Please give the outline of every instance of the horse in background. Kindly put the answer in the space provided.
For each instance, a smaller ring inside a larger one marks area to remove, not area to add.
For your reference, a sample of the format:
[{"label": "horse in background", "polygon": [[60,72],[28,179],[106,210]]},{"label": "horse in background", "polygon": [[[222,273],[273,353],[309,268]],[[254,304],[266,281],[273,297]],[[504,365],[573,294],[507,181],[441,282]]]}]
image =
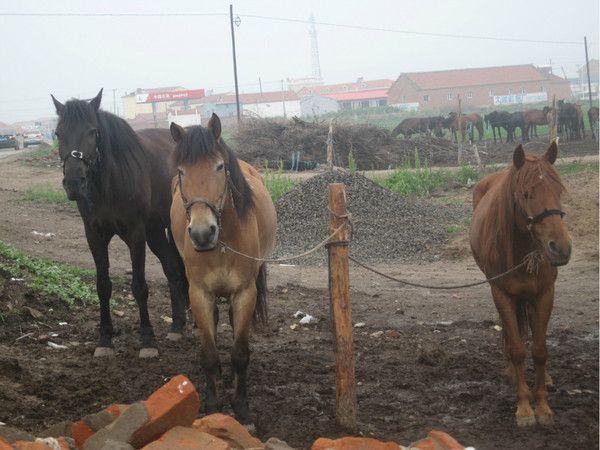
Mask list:
[{"label": "horse in background", "polygon": [[[229,316],[234,336],[231,358],[234,380],[233,409],[238,420],[245,421],[249,413],[246,382],[249,359],[249,331],[253,320],[266,319],[266,266],[260,259],[268,256],[274,248],[277,222],[275,207],[258,171],[250,165],[236,158],[235,153],[221,140],[221,124],[217,115],[213,114],[206,128],[196,126],[184,129],[172,122],[171,134],[177,144],[174,159],[178,174],[173,181],[174,196],[170,213],[174,240],[184,262],[189,282],[190,305],[199,331],[201,344],[200,361],[205,373],[207,386],[206,411],[210,413],[220,409],[215,378],[221,371],[215,340],[218,312],[216,301],[218,297],[227,297],[230,303]],[[238,252],[252,257],[240,256]]]},{"label": "horse in background", "polygon": [[483,135],[484,131],[483,126],[483,120],[481,116],[475,113],[467,114],[462,114],[460,117],[460,124],[459,121],[458,114],[455,112],[450,112],[448,117],[443,122],[443,127],[449,129],[453,137],[454,142],[458,142],[457,133],[460,131],[463,143],[465,141],[467,126],[471,125],[470,136],[470,140],[474,142],[474,129],[477,129],[479,136],[479,141],[483,140]]},{"label": "horse in background", "polygon": [[545,106],[542,110],[538,109],[533,109],[527,110],[523,112],[523,120],[524,132],[523,136],[525,141],[529,141],[534,133],[536,138],[538,138],[536,126],[541,125],[548,125],[548,114],[551,109],[549,106]]},{"label": "horse in background", "polygon": [[[571,253],[571,239],[562,217],[560,198],[564,188],[561,178],[553,165],[557,157],[557,144],[553,142],[543,156],[526,155],[521,145],[514,150],[511,168],[486,176],[476,187],[473,194],[473,213],[470,231],[470,244],[475,260],[487,278],[503,273],[519,264],[534,252],[539,256],[530,258],[528,265],[490,283],[493,300],[501,318],[505,353],[508,364],[507,374],[517,383],[517,401],[516,420],[518,426],[532,426],[537,422],[543,425],[552,424],[553,413],[548,403],[546,385],[552,383],[546,369],[547,354],[546,334],[554,300],[554,286],[557,276],[557,267],[568,263]],[[534,395],[537,403],[535,413],[530,406],[530,392],[525,379],[525,367],[527,328],[529,324],[533,339],[532,353],[535,369],[535,382]]]},{"label": "horse in background", "polygon": [[496,129],[498,133],[498,139],[500,143],[502,143],[501,132],[501,128],[504,128],[508,134],[509,126],[509,113],[505,111],[494,111],[484,116],[484,120],[487,128],[491,127],[492,128],[494,143],[496,143]]},{"label": "horse in background", "polygon": [[598,137],[598,128],[599,112],[599,108],[595,106],[592,106],[588,111],[588,117],[591,130],[592,138],[593,139],[597,139]]},{"label": "horse in background", "polygon": [[406,139],[410,139],[413,134],[422,133],[427,132],[428,128],[428,122],[422,121],[422,118],[412,117],[414,118],[407,118],[403,120],[392,130],[391,135],[394,138],[400,134],[403,134]]},{"label": "horse in background", "polygon": [[99,109],[103,90],[91,101],[72,99],[63,104],[52,96],[58,117],[56,133],[63,170],[63,186],[70,201],[75,200],[84,225],[85,235],[96,266],[96,284],[100,305],[100,337],[93,356],[110,356],[114,354],[112,339],[114,333],[110,313],[110,301],[112,286],[109,275],[108,244],[116,234],[128,245],[132,264],[132,276],[131,289],[139,309],[141,344],[139,356],[143,358],[157,356],[158,352],[147,308],[148,289],[145,277],[145,259],[146,243],[160,261],[169,283],[173,321],[168,339],[177,340],[181,338],[185,322],[185,310],[187,302],[187,283],[182,262],[174,246],[167,240],[166,233],[170,233],[171,180],[176,171],[169,161],[174,148],[167,130],[149,129],[136,133],[123,119]]},{"label": "horse in background", "polygon": [[567,102],[560,100],[557,102],[558,110],[557,116],[558,132],[563,135],[564,135],[566,139],[577,140],[581,138],[580,131],[585,139],[585,134],[583,117],[583,113],[580,105]]},{"label": "horse in background", "polygon": [[521,136],[524,141],[525,137],[525,126],[523,112],[517,111],[518,112],[509,113],[508,117],[507,126],[508,126],[507,133],[507,138],[506,142],[515,142],[516,134],[516,129],[519,128],[521,132]]}]

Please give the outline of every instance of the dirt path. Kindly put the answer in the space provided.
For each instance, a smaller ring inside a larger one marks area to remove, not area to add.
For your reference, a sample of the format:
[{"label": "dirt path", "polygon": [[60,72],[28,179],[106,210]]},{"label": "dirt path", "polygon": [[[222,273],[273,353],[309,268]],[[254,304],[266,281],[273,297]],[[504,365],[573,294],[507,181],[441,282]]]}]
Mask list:
[{"label": "dirt path", "polygon": [[[407,443],[434,427],[444,429],[465,443],[481,449],[560,448],[598,448],[598,174],[588,173],[569,178],[565,209],[574,241],[573,260],[559,271],[556,300],[549,334],[550,370],[557,384],[549,397],[557,417],[555,427],[520,430],[514,424],[514,393],[501,379],[502,361],[495,311],[487,286],[454,291],[434,291],[398,286],[357,268],[351,268],[353,314],[354,322],[365,322],[366,327],[355,331],[361,433]],[[173,373],[186,373],[201,386],[202,376],[197,363],[197,345],[191,338],[176,347],[161,341],[161,357],[153,361],[137,361],[136,308],[130,301],[117,306],[126,316],[114,318],[120,333],[116,339],[117,359],[108,363],[91,359],[98,317],[95,308],[67,310],[59,302],[49,305],[16,285],[5,284],[0,302],[11,302],[13,309],[23,303],[46,311],[53,306],[44,321],[60,334],[57,339],[69,347],[64,353],[49,351],[37,337],[49,330],[25,315],[0,327],[0,422],[37,431],[64,418],[74,419],[112,402],[131,402],[144,397]],[[270,326],[253,337],[250,390],[251,405],[260,437],[277,436],[303,449],[319,435],[337,435],[333,415],[334,392],[332,343],[328,319],[327,274],[324,267],[270,266]],[[61,173],[55,168],[30,167],[12,156],[0,161],[0,238],[30,253],[93,269],[76,208],[23,202],[22,193],[36,184],[60,187]],[[456,235],[439,261],[417,265],[393,264],[377,266],[387,273],[417,281],[441,284],[458,284],[483,278],[470,256],[465,234]],[[160,318],[169,314],[165,282],[157,261],[148,251],[148,269],[151,282],[151,317],[161,338],[169,326]],[[111,273],[121,275],[129,268],[128,250],[118,239],[111,243]],[[224,392],[229,388],[230,329],[221,323],[219,346],[224,368]],[[297,309],[308,312],[320,319],[316,325],[291,329]],[[55,233],[47,238],[32,235],[32,231]],[[466,190],[457,197],[467,203],[471,194]],[[17,361],[14,371],[2,361]],[[64,319],[69,325],[61,329],[55,324]],[[33,337],[14,341],[30,331]]]}]

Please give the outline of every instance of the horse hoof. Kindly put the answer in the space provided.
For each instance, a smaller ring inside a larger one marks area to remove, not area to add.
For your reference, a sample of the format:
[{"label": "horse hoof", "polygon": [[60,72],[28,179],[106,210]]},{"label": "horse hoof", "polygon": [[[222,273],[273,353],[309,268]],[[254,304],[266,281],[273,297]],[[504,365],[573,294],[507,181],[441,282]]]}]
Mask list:
[{"label": "horse hoof", "polygon": [[151,348],[142,348],[139,353],[139,358],[144,359],[149,358],[153,358],[158,357],[159,353],[157,348],[153,348],[149,347]]},{"label": "horse hoof", "polygon": [[174,342],[180,341],[183,337],[183,335],[182,333],[174,332],[169,332],[166,337],[167,340]]},{"label": "horse hoof", "polygon": [[524,427],[528,427],[532,426],[536,424],[536,419],[534,415],[530,415],[532,416],[517,416],[516,418],[517,422],[517,426],[522,428]]},{"label": "horse hoof", "polygon": [[101,358],[108,357],[113,357],[115,356],[115,352],[114,348],[110,347],[96,347],[94,353],[94,357],[103,357]]},{"label": "horse hoof", "polygon": [[554,424],[554,418],[553,414],[549,414],[545,415],[541,415],[537,416],[537,421],[540,425],[545,426],[550,426]]}]

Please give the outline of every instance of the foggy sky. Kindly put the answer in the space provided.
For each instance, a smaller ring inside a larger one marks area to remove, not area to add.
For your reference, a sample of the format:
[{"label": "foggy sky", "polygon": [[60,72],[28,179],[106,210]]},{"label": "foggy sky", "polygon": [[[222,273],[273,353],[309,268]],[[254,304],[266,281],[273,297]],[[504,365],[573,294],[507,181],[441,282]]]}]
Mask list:
[{"label": "foggy sky", "polygon": [[[234,13],[241,15],[241,26],[236,29],[239,84],[242,92],[258,92],[258,78],[262,78],[263,90],[280,90],[281,79],[305,77],[311,75],[309,25],[305,23],[280,22],[243,16],[254,15],[307,20],[312,11],[316,21],[413,31],[559,41],[578,41],[582,45],[506,42],[472,39],[445,38],[317,25],[321,70],[325,83],[353,81],[358,77],[395,79],[402,72],[517,64],[552,65],[557,76],[564,69],[569,77],[576,76],[578,65],[585,64],[583,36],[588,35],[590,58],[598,58],[599,9],[597,0],[572,0],[568,2],[554,0],[436,1],[432,0],[304,1],[243,0],[234,2]],[[63,101],[71,97],[92,98],[102,86],[105,90],[102,108],[113,109],[113,88],[118,97],[139,88],[181,85],[187,88],[206,88],[221,92],[234,89],[229,22],[229,1],[218,0],[124,1],[81,2],[76,0],[42,0],[22,1],[0,0],[0,13],[140,13],[220,13],[224,16],[192,17],[28,17],[0,16],[0,39],[2,51],[0,75],[0,121],[11,122],[55,115],[49,93]]]}]

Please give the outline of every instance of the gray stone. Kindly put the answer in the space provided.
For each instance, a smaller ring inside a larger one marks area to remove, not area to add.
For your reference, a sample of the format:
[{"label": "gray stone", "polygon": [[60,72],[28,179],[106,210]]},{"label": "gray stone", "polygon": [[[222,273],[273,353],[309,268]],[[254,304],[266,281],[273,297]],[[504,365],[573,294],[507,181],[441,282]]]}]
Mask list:
[{"label": "gray stone", "polygon": [[274,437],[270,437],[265,443],[265,450],[297,450],[292,447],[289,446],[286,442]]},{"label": "gray stone", "polygon": [[64,421],[53,425],[40,433],[38,433],[38,437],[44,438],[47,437],[59,437],[64,436],[71,437],[71,428],[74,422],[68,421]]},{"label": "gray stone", "polygon": [[4,438],[7,442],[12,443],[18,440],[31,441],[35,440],[35,436],[29,433],[13,427],[7,426],[0,426],[0,437]]},{"label": "gray stone", "polygon": [[110,424],[98,431],[86,441],[83,447],[84,450],[101,450],[106,449],[109,441],[113,441],[119,443],[127,443],[138,429],[147,422],[149,418],[147,410],[145,406],[141,401],[133,404],[116,419]]}]

